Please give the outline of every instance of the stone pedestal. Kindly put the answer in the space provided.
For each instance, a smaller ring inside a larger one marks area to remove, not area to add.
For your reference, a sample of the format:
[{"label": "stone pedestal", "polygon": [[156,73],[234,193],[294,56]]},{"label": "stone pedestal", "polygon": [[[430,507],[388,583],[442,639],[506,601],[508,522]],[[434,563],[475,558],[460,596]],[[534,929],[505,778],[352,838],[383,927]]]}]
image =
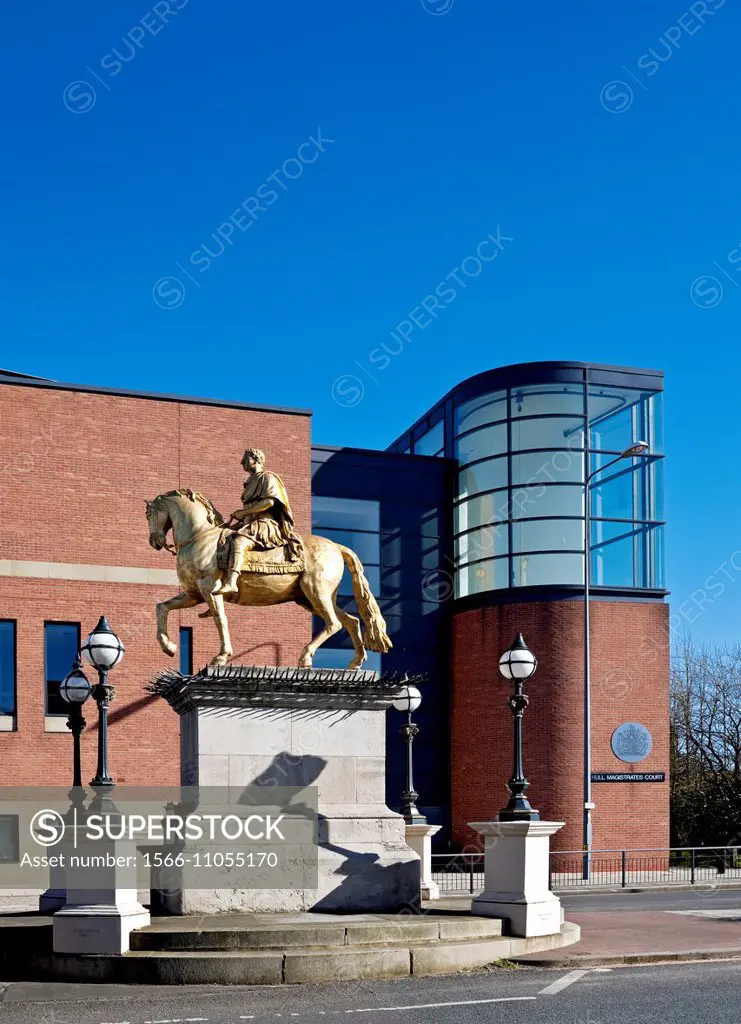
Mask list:
[{"label": "stone pedestal", "polygon": [[420,859],[421,870],[420,887],[422,899],[429,900],[438,899],[440,895],[439,886],[433,881],[432,874],[431,847],[431,838],[441,830],[441,826],[432,826],[428,824],[413,824],[405,823],[405,836],[407,844],[417,855]]},{"label": "stone pedestal", "polygon": [[505,918],[509,920],[509,935],[520,937],[544,936],[559,933],[562,921],[561,901],[548,889],[549,875],[548,868],[550,836],[563,827],[564,822],[507,822],[494,821],[468,824],[485,839],[485,890],[472,901],[471,912],[476,915]]},{"label": "stone pedestal", "polygon": [[318,794],[319,889],[187,889],[162,896],[165,907],[172,913],[335,911],[396,911],[420,899],[420,857],[406,844],[404,819],[385,805],[385,713],[402,682],[381,679],[374,672],[287,668],[230,667],[210,667],[190,677],[167,673],[151,683],[150,690],[164,697],[181,717],[181,785],[238,788],[252,786],[317,787]]},{"label": "stone pedestal", "polygon": [[76,849],[82,861],[91,855],[112,859],[113,866],[91,870],[90,866],[71,867],[66,870],[66,903],[56,913],[53,920],[53,948],[55,953],[78,954],[121,954],[129,950],[129,936],[132,930],[150,925],[150,913],[137,901],[136,848],[132,842],[118,841],[106,843],[83,844]]}]

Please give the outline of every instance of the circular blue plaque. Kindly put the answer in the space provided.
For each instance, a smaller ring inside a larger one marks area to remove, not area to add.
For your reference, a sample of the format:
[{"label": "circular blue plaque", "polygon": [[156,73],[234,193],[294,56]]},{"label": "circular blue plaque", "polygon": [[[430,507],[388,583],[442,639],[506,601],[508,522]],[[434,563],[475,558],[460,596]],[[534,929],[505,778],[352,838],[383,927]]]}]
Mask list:
[{"label": "circular blue plaque", "polygon": [[652,749],[652,736],[649,730],[642,724],[635,722],[625,722],[615,729],[611,737],[611,748],[616,757],[627,763],[637,763],[646,758]]}]

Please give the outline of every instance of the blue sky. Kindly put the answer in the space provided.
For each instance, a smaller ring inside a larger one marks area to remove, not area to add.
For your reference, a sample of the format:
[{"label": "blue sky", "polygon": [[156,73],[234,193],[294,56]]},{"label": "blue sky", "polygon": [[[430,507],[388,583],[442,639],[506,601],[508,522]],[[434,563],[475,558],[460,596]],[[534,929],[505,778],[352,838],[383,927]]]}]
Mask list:
[{"label": "blue sky", "polygon": [[[5,13],[2,48],[4,245],[0,265],[3,342],[0,365],[63,380],[312,407],[315,441],[383,447],[455,382],[493,365],[538,359],[569,358],[663,368],[667,373],[668,573],[674,600],[697,637],[735,641],[741,612],[741,484],[737,470],[741,297],[741,211],[736,62],[741,15],[731,0],[604,5],[592,2],[509,4],[488,0],[326,0],[322,3],[182,0],[62,5],[41,0],[30,8],[12,4]],[[421,323],[383,370],[371,357],[404,319],[455,271],[465,285],[433,318],[414,313]],[[501,241],[477,277],[456,270],[491,233]],[[700,588],[715,596],[699,613],[690,596]]]}]

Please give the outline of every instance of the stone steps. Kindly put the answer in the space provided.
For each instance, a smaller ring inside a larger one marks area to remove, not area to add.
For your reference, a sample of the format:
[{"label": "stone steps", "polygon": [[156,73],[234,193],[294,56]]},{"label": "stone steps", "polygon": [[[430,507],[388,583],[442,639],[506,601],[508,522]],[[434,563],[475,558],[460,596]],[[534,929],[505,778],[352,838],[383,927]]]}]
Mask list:
[{"label": "stone steps", "polygon": [[[4,980],[64,981],[151,985],[262,985],[320,983],[453,973],[517,956],[557,948],[577,942],[580,936],[578,925],[563,924],[560,934],[532,939],[501,937],[501,921],[469,918],[432,921],[419,919],[388,923],[383,941],[372,940],[370,928],[383,928],[383,924],[342,925],[343,939],[362,928],[351,943],[327,942],[338,937],[333,926],[237,929],[237,942],[257,942],[258,932],[270,946],[231,948],[223,946],[232,930],[225,927],[202,929],[154,927],[131,934],[135,946],[164,945],[176,934],[194,945],[201,940],[217,948],[137,948],[121,956],[54,956],[49,942],[38,942],[43,936],[51,940],[50,929],[14,929],[16,939],[36,940],[0,944],[0,977]],[[430,923],[437,927],[437,937],[428,937]]]},{"label": "stone steps", "polygon": [[388,919],[375,922],[289,925],[228,928],[217,923],[206,927],[175,926],[168,928],[160,922],[131,934],[131,950],[138,952],[171,951],[220,951],[257,949],[270,950],[300,947],[340,948],[369,945],[387,947],[400,944],[409,945],[428,942],[501,938],[503,921],[492,918],[477,918],[468,916],[435,918],[429,915],[417,917],[401,917],[391,914]]}]

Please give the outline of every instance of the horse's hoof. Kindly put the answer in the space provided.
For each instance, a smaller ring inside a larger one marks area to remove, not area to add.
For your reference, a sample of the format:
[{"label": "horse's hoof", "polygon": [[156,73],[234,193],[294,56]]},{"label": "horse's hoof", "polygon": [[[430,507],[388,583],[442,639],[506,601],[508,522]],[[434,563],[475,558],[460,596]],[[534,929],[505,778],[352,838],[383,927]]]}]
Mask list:
[{"label": "horse's hoof", "polygon": [[160,645],[163,651],[169,656],[174,657],[177,651],[177,646],[173,642],[168,639],[160,638]]},{"label": "horse's hoof", "polygon": [[298,667],[303,668],[312,668],[312,657],[301,657],[298,663]]},{"label": "horse's hoof", "polygon": [[210,665],[219,667],[227,665],[232,656],[231,654],[220,654],[214,657],[210,663]]}]

